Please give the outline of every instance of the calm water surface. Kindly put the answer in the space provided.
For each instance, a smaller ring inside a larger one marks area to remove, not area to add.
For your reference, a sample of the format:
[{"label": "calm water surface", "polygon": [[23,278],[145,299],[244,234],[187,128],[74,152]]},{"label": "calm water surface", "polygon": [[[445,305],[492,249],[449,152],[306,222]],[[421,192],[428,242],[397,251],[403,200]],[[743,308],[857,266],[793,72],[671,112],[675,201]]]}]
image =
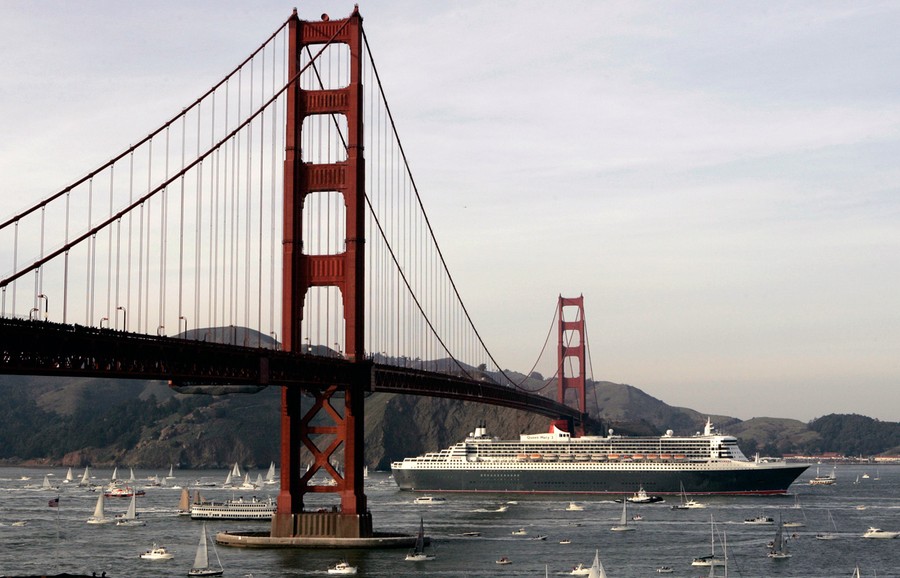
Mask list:
[{"label": "calm water surface", "polygon": [[[422,515],[436,558],[433,562],[404,562],[404,550],[249,550],[218,547],[226,577],[327,576],[327,568],[342,558],[359,567],[358,577],[439,576],[453,577],[528,576],[566,576],[579,561],[589,565],[597,548],[609,578],[659,577],[655,569],[663,564],[674,567],[673,577],[706,577],[707,569],[690,567],[692,558],[710,553],[710,515],[728,546],[730,577],[849,577],[858,563],[864,577],[900,578],[900,540],[867,540],[860,537],[869,526],[900,531],[900,466],[880,467],[877,481],[875,467],[838,466],[835,486],[811,486],[806,482],[816,474],[814,466],[791,487],[789,495],[774,497],[699,497],[707,509],[673,511],[674,496],[659,504],[629,506],[628,516],[642,515],[635,532],[609,532],[621,513],[621,505],[603,497],[490,495],[448,495],[444,505],[414,506],[414,494],[399,491],[386,473],[371,473],[366,490],[377,530],[415,534]],[[192,563],[202,523],[175,514],[181,490],[147,486],[145,496],[138,498],[138,511],[147,524],[141,528],[85,524],[92,513],[98,494],[75,486],[82,472],[77,470],[75,483],[62,484],[67,469],[0,468],[0,576],[46,572],[106,572],[110,578],[185,576]],[[790,544],[793,558],[777,561],[766,557],[766,543],[774,537],[775,527],[743,524],[744,519],[762,515],[804,522]],[[220,488],[201,488],[206,499],[276,495],[276,489],[228,490]],[[222,483],[224,471],[178,471],[172,484],[191,485],[195,480]],[[264,530],[269,523],[254,522],[207,522],[208,531]],[[145,561],[138,556],[155,543],[165,546],[176,555],[169,561]],[[125,512],[129,499],[112,497],[106,501],[107,516]],[[815,533],[832,529],[827,515],[831,511],[840,537],[833,541],[815,540]],[[42,490],[38,487],[47,473],[60,491]],[[166,472],[135,470],[139,487],[148,476]],[[94,483],[104,483],[112,471],[94,470]],[[327,495],[313,495],[313,505],[331,505]],[[583,511],[564,510],[572,499],[585,507]],[[507,555],[513,564],[498,567],[494,560]],[[59,495],[60,508],[48,508],[48,500]],[[482,532],[479,538],[461,537],[462,532]],[[511,534],[520,527],[529,532],[525,537]],[[866,472],[871,478],[853,483]],[[502,505],[509,506],[505,512],[495,511]],[[545,534],[546,541],[530,539]]]}]

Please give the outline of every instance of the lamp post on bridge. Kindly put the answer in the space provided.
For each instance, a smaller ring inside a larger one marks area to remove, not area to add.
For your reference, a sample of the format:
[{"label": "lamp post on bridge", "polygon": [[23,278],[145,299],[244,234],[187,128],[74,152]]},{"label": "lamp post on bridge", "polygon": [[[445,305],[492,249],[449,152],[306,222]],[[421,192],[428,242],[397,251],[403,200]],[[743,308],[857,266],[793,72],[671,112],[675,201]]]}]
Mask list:
[{"label": "lamp post on bridge", "polygon": [[41,311],[36,307],[34,307],[30,309],[29,314],[29,321],[33,321],[35,319],[34,315],[35,313],[39,313]]},{"label": "lamp post on bridge", "polygon": [[43,299],[44,301],[44,321],[47,321],[49,316],[49,299],[46,294],[41,293],[37,296],[38,300],[38,305],[40,305],[40,300]]},{"label": "lamp post on bridge", "polygon": [[[127,331],[127,309],[123,306],[117,306],[116,308],[117,312],[121,310],[123,314],[123,331]],[[118,330],[118,312],[116,314],[116,330]]]},{"label": "lamp post on bridge", "polygon": [[107,328],[109,328],[109,319],[106,315],[100,319],[99,326],[100,329],[103,329],[103,324],[105,320],[106,324]]},{"label": "lamp post on bridge", "polygon": [[183,319],[184,323],[184,328],[183,337],[186,338],[188,337],[188,322],[186,317],[182,315],[183,316],[179,316],[179,332],[181,332],[181,322]]}]

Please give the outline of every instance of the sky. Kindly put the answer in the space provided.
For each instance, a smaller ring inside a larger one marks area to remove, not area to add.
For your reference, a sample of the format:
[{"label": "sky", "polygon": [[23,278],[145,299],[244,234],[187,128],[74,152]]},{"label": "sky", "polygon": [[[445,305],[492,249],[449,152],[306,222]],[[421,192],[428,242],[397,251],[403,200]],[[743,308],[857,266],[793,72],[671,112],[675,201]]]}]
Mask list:
[{"label": "sky", "polygon": [[[535,363],[552,320],[558,296],[584,296],[590,357],[589,377],[632,385],[669,404],[746,419],[765,416],[809,420],[832,413],[857,413],[888,421],[900,421],[900,77],[900,3],[797,1],[775,3],[566,1],[452,2],[360,1],[365,30],[420,193],[462,296],[492,354],[504,368],[525,371]],[[0,170],[4,217],[74,180],[161,124],[236,66],[290,15],[294,2],[220,2],[6,1],[0,4]],[[302,19],[345,18],[353,2],[296,2]]]}]

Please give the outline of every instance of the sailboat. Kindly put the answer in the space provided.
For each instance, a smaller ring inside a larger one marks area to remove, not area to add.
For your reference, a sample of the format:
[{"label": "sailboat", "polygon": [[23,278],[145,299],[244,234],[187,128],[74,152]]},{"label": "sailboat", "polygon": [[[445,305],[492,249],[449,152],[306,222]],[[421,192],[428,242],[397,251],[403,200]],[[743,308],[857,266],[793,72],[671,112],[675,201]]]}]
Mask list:
[{"label": "sailboat", "polygon": [[136,495],[132,494],[131,501],[125,514],[116,519],[116,525],[123,526],[142,526],[146,524],[142,521],[137,519],[136,506]]},{"label": "sailboat", "polygon": [[181,494],[179,502],[178,511],[179,515],[190,515],[191,505],[190,493],[187,488],[183,488]]},{"label": "sailboat", "polygon": [[111,476],[110,480],[113,484],[114,483],[119,480],[118,479],[118,475],[117,466],[114,466],[114,469]]},{"label": "sailboat", "polygon": [[240,478],[242,475],[241,471],[239,467],[238,462],[235,462],[231,471],[232,477],[236,478]]},{"label": "sailboat", "polygon": [[726,560],[715,557],[715,527],[712,514],[710,517],[711,525],[711,555],[698,557],[693,559],[691,565],[694,566],[722,566],[726,564]]},{"label": "sailboat", "polygon": [[226,476],[226,478],[223,484],[223,486],[229,486],[233,485],[233,476],[231,471],[229,471]]},{"label": "sailboat", "polygon": [[861,578],[861,575],[860,570],[858,564],[855,568],[854,572],[851,577],[852,578]]},{"label": "sailboat", "polygon": [[86,465],[83,475],[80,480],[78,485],[82,487],[88,487],[91,485],[90,480],[89,471],[89,467]]},{"label": "sailboat", "polygon": [[105,516],[104,507],[104,495],[100,492],[93,515],[87,520],[87,524],[105,524],[113,522],[114,520]]},{"label": "sailboat", "polygon": [[795,494],[795,503],[793,507],[796,509],[800,509],[803,517],[805,521],[800,521],[798,520],[786,522],[782,525],[786,528],[795,527],[805,527],[806,516],[805,512],[801,509],[800,503],[799,494]]},{"label": "sailboat", "polygon": [[265,484],[273,484],[277,483],[275,475],[275,465],[273,460],[270,464],[268,471],[265,478]]},{"label": "sailboat", "polygon": [[627,531],[634,531],[636,528],[633,526],[627,526],[627,513],[626,509],[628,500],[623,498],[622,503],[622,510],[620,518],[618,525],[611,527],[611,531],[616,531],[620,532]]},{"label": "sailboat", "polygon": [[256,489],[256,487],[250,480],[249,475],[249,471],[247,471],[244,476],[243,481],[239,487],[239,489]]},{"label": "sailboat", "polygon": [[74,475],[71,467],[69,467],[65,478],[64,483],[69,483],[73,481],[74,481]]},{"label": "sailboat", "polygon": [[426,561],[433,560],[436,556],[429,554],[427,554],[424,549],[424,523],[422,518],[420,516],[420,526],[415,545],[414,550],[408,553],[405,558],[406,561]]},{"label": "sailboat", "polygon": [[693,499],[688,499],[684,488],[683,483],[680,482],[681,492],[681,503],[678,505],[673,505],[671,509],[699,509],[707,507],[705,504],[697,502]]},{"label": "sailboat", "polygon": [[837,538],[837,529],[836,524],[829,509],[828,512],[828,517],[834,529],[834,532],[828,532],[818,533],[815,537],[820,540],[832,540]]},{"label": "sailboat", "polygon": [[48,475],[45,475],[42,483],[41,488],[43,490],[55,490],[58,488],[56,488],[50,484],[49,477]]},{"label": "sailboat", "polygon": [[133,482],[131,483],[136,482],[136,479],[134,473],[133,468],[130,468],[130,472],[129,479],[128,481]]},{"label": "sailboat", "polygon": [[779,518],[779,523],[777,528],[775,537],[772,548],[767,555],[769,558],[778,559],[784,559],[792,557],[788,550],[787,542],[787,538],[784,534],[782,521]]},{"label": "sailboat", "polygon": [[175,479],[173,468],[173,466],[171,463],[168,475],[167,474],[166,479]]},{"label": "sailboat", "polygon": [[217,552],[215,549],[215,544],[213,544],[213,549],[217,559],[218,568],[210,567],[208,553],[206,527],[204,522],[202,527],[201,534],[193,565],[187,574],[190,576],[218,576],[222,575],[224,571],[218,558]]},{"label": "sailboat", "polygon": [[604,568],[601,563],[599,557],[599,550],[595,550],[595,556],[587,578],[608,578]]}]

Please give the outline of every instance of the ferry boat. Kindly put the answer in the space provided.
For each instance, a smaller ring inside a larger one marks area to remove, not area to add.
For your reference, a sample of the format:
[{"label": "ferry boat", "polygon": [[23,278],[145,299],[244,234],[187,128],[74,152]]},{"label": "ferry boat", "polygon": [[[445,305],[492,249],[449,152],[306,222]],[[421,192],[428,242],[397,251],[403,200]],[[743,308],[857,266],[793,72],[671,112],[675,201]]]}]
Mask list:
[{"label": "ferry boat", "polygon": [[192,504],[190,510],[190,519],[203,519],[258,520],[270,520],[275,512],[277,507],[276,500],[269,498],[265,500],[260,500],[255,497],[249,500],[245,500],[241,497],[236,500],[228,500],[221,502],[209,501]]},{"label": "ferry boat", "polygon": [[[631,494],[643,487],[654,494],[681,494],[683,485],[686,494],[744,494],[753,495],[784,494],[792,483],[808,468],[809,464],[789,464],[780,460],[749,460],[741,451],[735,437],[716,433],[709,418],[703,432],[688,436],[677,436],[670,430],[661,436],[620,436],[609,430],[608,435],[572,437],[558,422],[552,423],[548,433],[520,435],[518,440],[501,440],[488,434],[485,425],[480,425],[461,442],[443,450],[391,463],[392,475],[401,490],[428,492],[499,492]],[[592,457],[589,461],[561,461],[548,459],[562,454],[585,454]],[[541,455],[543,459],[519,460],[521,454],[532,456]]]}]

